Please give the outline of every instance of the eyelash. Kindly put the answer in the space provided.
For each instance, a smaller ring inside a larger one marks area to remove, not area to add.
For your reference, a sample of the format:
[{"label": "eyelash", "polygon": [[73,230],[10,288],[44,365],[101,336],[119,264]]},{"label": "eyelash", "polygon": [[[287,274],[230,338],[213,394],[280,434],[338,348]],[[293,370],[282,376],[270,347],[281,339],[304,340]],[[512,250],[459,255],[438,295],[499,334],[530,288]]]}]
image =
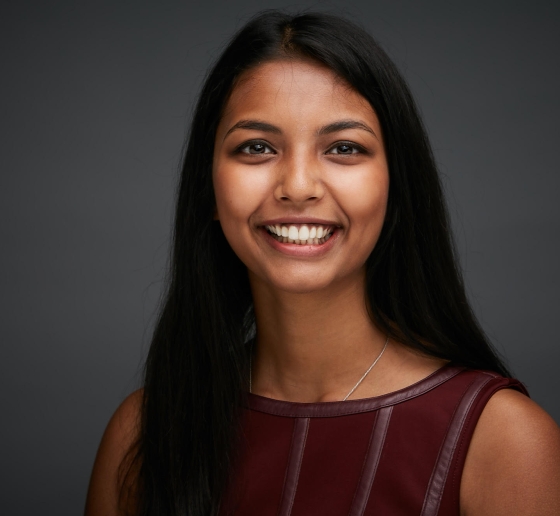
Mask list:
[{"label": "eyelash", "polygon": [[358,154],[367,154],[367,151],[363,147],[352,142],[346,141],[336,142],[333,146],[331,146],[327,152],[329,152],[340,147],[348,147],[353,151],[349,154],[343,153],[332,153],[335,155],[339,155],[346,156]]},{"label": "eyelash", "polygon": [[[235,149],[235,153],[239,153],[244,154],[256,156],[260,155],[269,154],[274,154],[276,153],[272,147],[266,142],[262,140],[252,140],[243,143]],[[245,152],[242,150],[256,145],[261,145],[267,149],[273,151],[271,152],[255,153]]]},{"label": "eyelash", "polygon": [[[243,143],[235,149],[235,153],[240,153],[248,155],[256,156],[270,154],[276,154],[276,152],[266,141],[260,140],[251,140]],[[367,151],[361,146],[349,141],[340,141],[331,146],[327,151],[326,154],[330,154],[344,156],[348,156],[358,154],[367,154]],[[265,150],[267,149],[272,152],[259,152],[255,153],[245,152],[244,149],[248,149],[249,147],[259,145],[263,146]],[[347,153],[331,152],[340,147],[349,147],[352,151],[351,153]]]}]

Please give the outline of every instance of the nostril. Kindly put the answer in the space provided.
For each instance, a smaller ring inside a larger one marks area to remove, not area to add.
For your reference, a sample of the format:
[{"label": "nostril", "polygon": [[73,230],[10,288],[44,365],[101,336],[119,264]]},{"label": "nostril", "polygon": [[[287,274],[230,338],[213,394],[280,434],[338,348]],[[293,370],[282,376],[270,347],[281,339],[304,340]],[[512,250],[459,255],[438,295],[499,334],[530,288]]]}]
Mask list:
[{"label": "nostril", "polygon": [[301,184],[296,187],[284,184],[280,185],[275,191],[274,194],[276,199],[282,202],[286,202],[288,201],[296,203],[315,202],[322,198],[324,193],[322,187],[318,187],[316,181],[315,186],[309,186],[305,187]]},{"label": "nostril", "polygon": [[[297,202],[314,201],[319,199],[320,198],[316,196],[312,196],[305,199],[302,201],[294,201]],[[281,196],[280,199],[280,201],[289,201],[293,202],[293,201],[290,197],[286,196]]]}]

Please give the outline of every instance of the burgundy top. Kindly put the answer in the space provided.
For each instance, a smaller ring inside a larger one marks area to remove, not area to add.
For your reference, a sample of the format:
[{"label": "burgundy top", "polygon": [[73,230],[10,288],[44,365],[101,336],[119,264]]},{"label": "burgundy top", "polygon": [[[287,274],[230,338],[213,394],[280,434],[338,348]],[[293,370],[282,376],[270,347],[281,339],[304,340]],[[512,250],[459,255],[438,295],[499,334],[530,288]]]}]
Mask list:
[{"label": "burgundy top", "polygon": [[489,398],[501,388],[514,388],[526,394],[522,384],[516,380],[504,378],[492,372],[478,371],[447,365],[426,378],[404,389],[377,397],[340,402],[296,403],[276,400],[250,394],[243,418],[243,426],[246,443],[239,466],[222,505],[220,516],[357,516],[368,515],[411,516],[459,515],[459,491],[462,471],[470,440],[479,417]]}]

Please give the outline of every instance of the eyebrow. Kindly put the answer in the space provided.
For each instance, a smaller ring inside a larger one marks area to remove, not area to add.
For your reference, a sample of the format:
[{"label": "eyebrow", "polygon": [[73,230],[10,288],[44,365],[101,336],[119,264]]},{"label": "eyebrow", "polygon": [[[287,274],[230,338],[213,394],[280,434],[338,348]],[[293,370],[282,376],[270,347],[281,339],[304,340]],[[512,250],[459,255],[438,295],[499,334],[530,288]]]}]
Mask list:
[{"label": "eyebrow", "polygon": [[327,125],[322,127],[318,132],[318,136],[321,136],[348,129],[359,129],[364,130],[370,133],[377,138],[377,136],[373,130],[368,126],[365,123],[353,120],[342,120]]},{"label": "eyebrow", "polygon": [[238,129],[242,129],[257,130],[270,133],[277,134],[281,134],[281,129],[273,125],[262,121],[254,120],[241,120],[232,126],[227,132],[224,137],[224,141],[229,134]]},{"label": "eyebrow", "polygon": [[[354,120],[340,120],[324,126],[318,130],[317,135],[321,136],[348,129],[360,129],[369,132],[377,138],[377,136],[371,128],[362,122]],[[241,120],[232,126],[227,132],[224,137],[224,139],[233,132],[238,129],[242,129],[257,130],[274,134],[281,134],[282,132],[280,128],[269,123],[257,120]]]}]

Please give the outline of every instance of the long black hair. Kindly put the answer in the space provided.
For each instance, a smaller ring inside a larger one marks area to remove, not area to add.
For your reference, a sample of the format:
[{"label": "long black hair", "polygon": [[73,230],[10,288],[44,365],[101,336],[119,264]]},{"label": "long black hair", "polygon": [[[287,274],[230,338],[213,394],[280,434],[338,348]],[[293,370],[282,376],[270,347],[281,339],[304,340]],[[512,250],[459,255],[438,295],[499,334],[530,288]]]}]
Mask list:
[{"label": "long black hair", "polygon": [[225,104],[240,74],[268,60],[309,58],[328,67],[370,102],[381,123],[389,166],[390,186],[387,212],[382,233],[367,262],[367,302],[372,320],[393,338],[421,352],[473,368],[482,368],[510,375],[493,350],[469,307],[453,246],[442,190],[429,142],[408,87],[388,56],[368,33],[341,17],[319,13],[295,15],[266,10],[249,21],[234,37],[207,76],[194,113],[179,186],[168,287],[146,363],[140,436],[133,450],[138,501],[136,514],[206,516],[216,515],[235,456],[243,398],[248,382],[248,352],[245,343],[254,320],[246,268],[233,252],[213,216],[215,203],[212,179],[212,164],[215,133]]}]

